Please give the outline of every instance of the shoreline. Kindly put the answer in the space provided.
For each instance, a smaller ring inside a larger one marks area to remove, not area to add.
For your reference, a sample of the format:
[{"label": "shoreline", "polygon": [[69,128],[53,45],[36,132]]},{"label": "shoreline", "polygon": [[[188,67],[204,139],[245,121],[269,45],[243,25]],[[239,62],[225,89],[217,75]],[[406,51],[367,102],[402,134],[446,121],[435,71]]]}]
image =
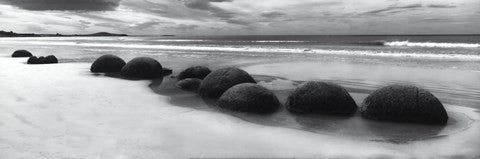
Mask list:
[{"label": "shoreline", "polygon": [[[445,128],[456,131],[439,138],[402,142],[394,140],[368,140],[365,136],[349,137],[348,133],[342,135],[342,130],[350,125],[369,121],[354,117],[345,120],[332,118],[323,120],[323,125],[327,124],[327,130],[323,130],[319,133],[297,129],[291,125],[291,121],[315,128],[312,124],[319,121],[316,117],[286,118],[281,110],[272,117],[261,117],[249,114],[233,113],[218,110],[214,107],[195,103],[201,101],[193,93],[173,91],[174,86],[167,83],[177,81],[167,76],[160,83],[147,80],[132,81],[92,74],[87,70],[91,63],[64,63],[45,65],[27,65],[21,62],[27,59],[14,59],[0,56],[0,64],[4,69],[0,71],[0,78],[5,79],[1,84],[0,94],[5,105],[0,106],[0,152],[10,158],[25,156],[36,158],[46,155],[52,158],[70,157],[85,158],[99,157],[104,158],[124,157],[129,158],[151,158],[219,157],[334,157],[339,155],[354,157],[450,157],[455,156],[476,157],[480,155],[477,151],[480,146],[480,141],[471,139],[479,135],[480,123],[480,114],[478,109],[448,105],[448,111],[463,114],[472,121],[468,128],[463,127]],[[289,83],[273,78],[262,77],[251,71],[263,86],[275,85],[275,92],[280,98],[288,87],[276,87]],[[259,65],[241,67],[247,70],[252,67],[263,66]],[[351,94],[359,101],[359,94]],[[170,93],[170,97],[157,93]],[[206,143],[210,144],[209,148],[201,146]],[[363,130],[374,128],[375,124]],[[224,149],[225,145],[229,145],[229,149]],[[379,123],[380,128],[386,124]],[[458,120],[465,124],[466,120]]]}]

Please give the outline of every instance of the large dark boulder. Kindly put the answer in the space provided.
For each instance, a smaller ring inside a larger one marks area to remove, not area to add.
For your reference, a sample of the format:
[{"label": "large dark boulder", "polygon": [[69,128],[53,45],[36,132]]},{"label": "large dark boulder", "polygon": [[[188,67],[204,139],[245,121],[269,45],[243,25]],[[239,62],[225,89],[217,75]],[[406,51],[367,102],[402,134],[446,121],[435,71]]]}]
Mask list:
[{"label": "large dark boulder", "polygon": [[117,56],[108,54],[107,55],[103,55],[96,59],[91,66],[90,70],[92,71],[90,72],[119,72],[126,63],[124,60]]},{"label": "large dark boulder", "polygon": [[32,56],[27,60],[27,64],[47,64],[58,63],[58,59],[53,55],[49,55],[45,57],[41,56],[37,58],[36,56]]},{"label": "large dark boulder", "polygon": [[259,85],[252,83],[242,83],[232,87],[225,92],[222,95],[217,102],[217,105],[222,108],[231,110],[236,111],[258,113],[271,113],[279,108],[280,104],[276,96],[269,90]]},{"label": "large dark boulder", "polygon": [[17,50],[13,52],[11,56],[12,57],[29,57],[33,56],[32,53],[28,52],[30,51],[24,50]]},{"label": "large dark boulder", "polygon": [[43,61],[44,64],[58,63],[58,59],[53,55],[48,55],[48,57],[47,55]]},{"label": "large dark boulder", "polygon": [[246,72],[245,71],[238,68],[232,67],[228,67],[230,68],[225,68],[214,71],[207,75],[204,79],[200,85],[199,90],[199,92],[200,96],[210,98],[218,98],[228,89],[235,85],[242,83],[256,83],[254,79]]},{"label": "large dark boulder", "polygon": [[160,77],[163,75],[163,71],[162,66],[159,62],[152,58],[146,57],[137,57],[128,62],[121,70],[121,75],[125,77],[134,78],[149,78]]},{"label": "large dark boulder", "polygon": [[211,71],[208,67],[202,66],[196,66],[185,69],[181,72],[180,73],[177,78],[178,80],[182,80],[188,78],[193,78],[204,79]]},{"label": "large dark boulder", "polygon": [[176,86],[181,89],[185,90],[194,91],[198,90],[199,87],[201,82],[202,82],[202,80],[197,78],[187,78],[182,80],[181,80],[176,83]]},{"label": "large dark boulder", "polygon": [[391,85],[379,89],[369,95],[363,102],[361,109],[362,116],[369,119],[401,122],[405,122],[429,124],[437,124],[442,125],[447,123],[448,117],[446,110],[440,101],[432,94],[428,91],[424,89],[409,85]]},{"label": "large dark boulder", "polygon": [[309,114],[323,114],[346,115],[351,115],[356,112],[357,106],[355,102],[348,92],[344,88],[339,85],[333,83],[327,82],[311,81],[302,84],[297,88],[289,95],[287,99],[286,106],[287,110],[294,113]]}]

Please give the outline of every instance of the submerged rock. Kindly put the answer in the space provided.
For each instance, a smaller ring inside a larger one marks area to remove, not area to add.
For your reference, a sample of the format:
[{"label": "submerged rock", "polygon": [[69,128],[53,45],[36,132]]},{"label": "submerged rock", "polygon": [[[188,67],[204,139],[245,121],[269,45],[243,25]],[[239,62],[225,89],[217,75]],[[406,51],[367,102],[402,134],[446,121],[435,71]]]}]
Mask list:
[{"label": "submerged rock", "polygon": [[258,113],[271,113],[279,108],[280,104],[276,96],[269,90],[261,86],[254,83],[242,83],[232,87],[225,92],[218,100],[217,105],[222,108],[231,110],[236,111]]},{"label": "submerged rock", "polygon": [[348,92],[344,88],[339,85],[333,83],[325,82],[314,81],[310,81],[305,83],[301,85],[292,92],[289,96],[286,103],[286,107],[290,112],[299,113],[326,114],[348,115],[352,115],[356,112],[357,106],[355,102]]},{"label": "submerged rock", "polygon": [[202,82],[202,80],[197,78],[188,78],[181,80],[176,83],[176,86],[180,88],[181,89],[185,90],[194,91],[198,90],[199,87],[201,82]]},{"label": "submerged rock", "polygon": [[246,72],[245,71],[238,68],[232,67],[228,67],[230,68],[225,68],[214,71],[207,75],[204,79],[200,85],[199,90],[199,94],[203,97],[214,98],[218,98],[228,89],[235,85],[242,83],[256,83],[254,79]]},{"label": "submerged rock", "polygon": [[24,50],[17,50],[13,52],[11,56],[12,57],[29,57],[33,56],[32,53],[28,52],[30,51]]},{"label": "submerged rock", "polygon": [[369,119],[401,122],[405,122],[429,124],[437,124],[442,125],[447,123],[448,117],[446,110],[440,101],[432,94],[428,91],[411,85],[391,85],[379,89],[369,95],[363,102],[361,109],[362,116]]},{"label": "submerged rock", "polygon": [[211,71],[208,67],[202,66],[196,66],[185,69],[181,72],[180,73],[177,78],[178,80],[182,80],[188,78],[193,78],[204,79]]},{"label": "submerged rock", "polygon": [[49,55],[45,57],[41,56],[37,58],[36,56],[32,56],[27,60],[27,64],[47,64],[58,63],[58,62],[57,58],[53,55]]},{"label": "submerged rock", "polygon": [[137,57],[128,62],[123,68],[122,66],[121,72],[120,74],[125,77],[136,78],[150,78],[159,77],[163,76],[163,70],[162,66],[159,62],[152,58],[146,57]]},{"label": "submerged rock", "polygon": [[92,72],[117,72],[121,71],[122,67],[125,66],[126,62],[118,56],[107,54],[108,55],[103,55],[96,59],[92,64],[90,70]]}]

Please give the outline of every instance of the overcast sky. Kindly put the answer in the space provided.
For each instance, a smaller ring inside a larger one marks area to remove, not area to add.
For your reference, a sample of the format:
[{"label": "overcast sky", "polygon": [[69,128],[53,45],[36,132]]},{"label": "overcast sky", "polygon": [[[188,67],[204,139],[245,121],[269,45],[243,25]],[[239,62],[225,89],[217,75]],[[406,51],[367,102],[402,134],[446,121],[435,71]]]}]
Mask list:
[{"label": "overcast sky", "polygon": [[0,30],[20,32],[49,33],[62,33],[66,34],[83,33],[90,33],[102,31],[132,34],[155,35],[167,34],[200,35],[246,35],[269,34],[428,34],[480,34],[480,0],[338,0],[0,0]]}]

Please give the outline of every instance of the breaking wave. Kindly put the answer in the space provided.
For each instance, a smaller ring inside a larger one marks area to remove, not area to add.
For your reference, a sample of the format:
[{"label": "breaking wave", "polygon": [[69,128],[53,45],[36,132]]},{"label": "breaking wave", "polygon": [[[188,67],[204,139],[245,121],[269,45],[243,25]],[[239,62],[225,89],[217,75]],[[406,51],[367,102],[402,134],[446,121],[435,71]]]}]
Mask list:
[{"label": "breaking wave", "polygon": [[[163,45],[141,44],[112,43],[89,43],[67,42],[48,42],[34,41],[26,42],[22,41],[23,45],[26,43],[36,45],[45,45],[68,46],[95,47],[111,47],[118,48],[141,49],[169,50],[173,50],[184,51],[203,51],[226,52],[262,53],[280,53],[303,54],[335,55],[348,56],[356,56],[379,57],[402,58],[427,59],[447,60],[470,61],[480,61],[480,55],[476,54],[457,54],[453,53],[447,54],[425,53],[397,52],[388,52],[369,50],[358,50],[336,49],[315,49],[293,48],[264,47],[238,46],[203,46],[173,45]],[[18,42],[9,41],[13,44]]]},{"label": "breaking wave", "polygon": [[448,43],[430,42],[418,42],[400,41],[392,41],[390,42],[383,42],[383,45],[386,46],[397,46],[416,47],[431,47],[450,48],[480,48],[480,44],[478,43]]}]

